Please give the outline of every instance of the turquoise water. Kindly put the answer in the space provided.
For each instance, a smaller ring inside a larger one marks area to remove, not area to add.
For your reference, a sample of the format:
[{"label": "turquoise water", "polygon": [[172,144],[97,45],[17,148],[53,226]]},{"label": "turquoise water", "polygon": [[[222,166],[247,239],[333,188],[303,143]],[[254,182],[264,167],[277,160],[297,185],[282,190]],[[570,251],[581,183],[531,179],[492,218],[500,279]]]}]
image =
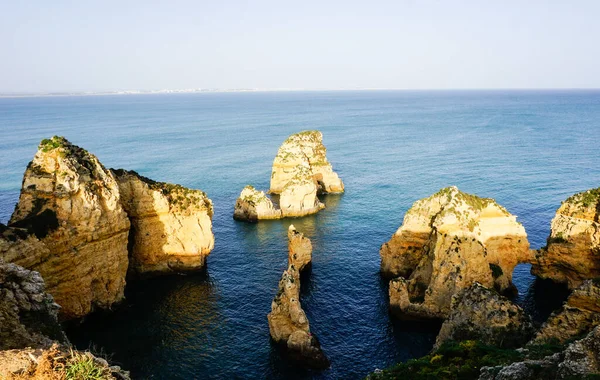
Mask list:
[{"label": "turquoise water", "polygon": [[[96,154],[107,167],[132,169],[153,179],[178,183],[206,191],[215,204],[214,230],[216,243],[205,274],[159,278],[129,286],[126,303],[109,315],[96,315],[67,332],[79,347],[95,346],[113,354],[113,358],[141,378],[359,378],[376,369],[426,353],[432,347],[436,327],[390,320],[387,310],[387,289],[379,274],[379,248],[401,224],[404,213],[416,199],[426,197],[445,186],[457,185],[461,190],[496,199],[523,222],[533,248],[544,245],[552,216],[562,200],[578,191],[600,186],[600,91],[381,92],[243,93],[0,99],[0,222],[7,222],[18,196],[23,172],[41,139],[58,133]],[[305,129],[322,130],[329,158],[345,183],[347,193],[323,198],[328,208],[317,215],[299,219],[246,224],[232,220],[234,200],[246,184],[268,189],[272,160],[281,142],[290,134]],[[332,364],[331,369],[318,373],[295,370],[270,343],[266,317],[287,259],[286,230],[292,222],[314,242],[312,273],[303,277],[302,301],[312,326]],[[543,284],[533,282],[526,264],[517,268],[514,278],[521,293],[517,300],[541,318],[555,305]]]}]

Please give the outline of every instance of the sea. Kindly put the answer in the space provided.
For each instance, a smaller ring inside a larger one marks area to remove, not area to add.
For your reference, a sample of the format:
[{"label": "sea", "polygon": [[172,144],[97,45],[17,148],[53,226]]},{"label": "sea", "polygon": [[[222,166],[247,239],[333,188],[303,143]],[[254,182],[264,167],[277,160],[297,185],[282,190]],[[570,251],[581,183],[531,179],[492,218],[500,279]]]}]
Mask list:
[{"label": "sea", "polygon": [[[439,326],[421,321],[399,321],[388,313],[387,283],[379,275],[379,249],[401,225],[405,213],[415,201],[453,184],[463,191],[497,200],[524,224],[532,248],[544,247],[552,218],[561,201],[575,193],[600,186],[600,90],[568,90],[472,91],[326,91],[26,97],[0,99],[0,222],[7,223],[17,201],[24,171],[42,139],[59,134],[96,155],[106,167],[132,169],[147,177],[205,191],[214,203],[213,229],[216,243],[202,274],[165,276],[128,284],[125,302],[109,312],[95,314],[66,327],[68,336],[77,347],[103,353],[140,379],[360,379],[374,371],[430,352]],[[281,143],[291,134],[308,129],[322,130],[329,160],[346,185],[346,194],[322,196],[326,209],[312,216],[251,224],[232,220],[235,201],[245,184],[268,190],[273,159]],[[267,317],[282,273],[287,267],[287,229],[291,223],[313,241],[313,268],[302,277],[301,301],[313,331],[332,365],[324,372],[299,369],[270,341]],[[530,276],[528,263],[516,267],[513,279],[520,293],[515,299],[540,322],[565,299],[565,290]]]}]

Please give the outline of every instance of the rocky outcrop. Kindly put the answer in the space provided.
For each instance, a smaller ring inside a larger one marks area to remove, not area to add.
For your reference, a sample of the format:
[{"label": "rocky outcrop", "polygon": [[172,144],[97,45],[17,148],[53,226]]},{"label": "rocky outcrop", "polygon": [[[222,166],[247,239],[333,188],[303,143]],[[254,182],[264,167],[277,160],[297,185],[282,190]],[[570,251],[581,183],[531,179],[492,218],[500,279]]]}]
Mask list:
[{"label": "rocky outcrop", "polygon": [[300,217],[316,213],[325,208],[316,195],[326,193],[343,193],[344,185],[332,168],[326,157],[326,149],[322,143],[322,133],[318,131],[304,131],[288,137],[280,147],[273,163],[270,188],[270,194],[279,194],[279,208],[261,191],[256,190],[251,186],[246,186],[242,191],[236,202],[233,219],[254,222],[264,219],[278,219],[284,217]]},{"label": "rocky outcrop", "polygon": [[304,236],[291,225],[288,231],[288,245],[289,249],[288,262],[288,269],[284,271],[279,284],[278,291],[271,305],[271,311],[267,317],[272,340],[284,347],[291,359],[311,368],[321,369],[329,367],[329,361],[321,349],[318,339],[311,334],[308,320],[300,302],[300,270],[311,262],[312,246],[310,240]]},{"label": "rocky outcrop", "polygon": [[259,220],[278,219],[282,218],[282,214],[281,210],[276,208],[270,198],[262,191],[256,190],[253,186],[247,185],[242,191],[236,202],[233,218],[237,220],[252,222],[256,222]]},{"label": "rocky outcrop", "polygon": [[214,246],[214,236],[212,232],[213,205],[211,201],[203,191],[189,189],[182,186],[154,181],[135,172],[120,169],[112,171],[118,183],[121,203],[131,222],[131,231],[129,237],[130,262],[129,269],[131,274],[141,275],[195,271],[204,267],[206,258]]},{"label": "rocky outcrop", "polygon": [[598,188],[573,195],[562,203],[551,223],[551,232],[547,242],[547,246],[539,250],[532,267],[532,274],[539,277],[567,284],[572,289],[581,284],[584,280],[600,277],[600,188]]},{"label": "rocky outcrop", "polygon": [[584,335],[600,324],[600,280],[587,280],[579,287],[573,291],[561,309],[552,314],[536,335],[532,343],[537,344],[555,340],[562,342]]},{"label": "rocky outcrop", "polygon": [[591,378],[590,375],[600,375],[600,327],[597,327],[584,338],[569,344],[564,351],[538,360],[527,360],[513,363],[507,366],[487,367],[481,368],[479,380],[509,380],[568,379],[580,379]]},{"label": "rocky outcrop", "polygon": [[453,296],[450,313],[444,322],[437,337],[434,349],[440,347],[443,342],[451,340],[457,341],[476,340],[485,344],[505,348],[511,348],[523,345],[530,339],[534,332],[534,328],[530,318],[521,308],[496,292],[486,288],[478,283],[476,283],[470,287]]},{"label": "rocky outcrop", "polygon": [[502,293],[516,291],[512,281],[512,271],[518,263],[530,261],[529,245],[525,230],[515,217],[492,199],[479,197],[461,192],[454,186],[442,190],[430,197],[416,202],[406,214],[402,225],[389,242],[381,247],[381,271],[384,276],[401,276],[390,281],[389,292],[391,309],[403,316],[415,317],[444,318],[448,315],[453,295],[477,282],[488,288],[493,288]]},{"label": "rocky outcrop", "polygon": [[58,321],[58,311],[60,307],[55,303],[51,295],[45,292],[45,285],[41,275],[37,272],[28,270],[12,263],[5,263],[0,259],[0,350],[15,349],[27,347],[48,347],[55,341],[68,342]]},{"label": "rocky outcrop", "polygon": [[297,231],[294,225],[290,225],[288,229],[288,264],[292,265],[300,271],[310,264],[312,259],[312,244],[309,238],[305,237],[303,233]]},{"label": "rocky outcrop", "polygon": [[314,131],[305,131],[291,135],[281,145],[275,158],[273,164],[270,187],[270,192],[278,194],[283,193],[287,185],[290,181],[298,176],[297,170],[300,167],[306,168],[318,187],[319,193],[340,193],[344,192],[344,187],[343,183],[337,174],[333,171],[332,166],[327,159],[326,154],[326,149],[322,141],[322,132],[313,130]]},{"label": "rocky outcrop", "polygon": [[10,252],[1,252],[5,259],[41,273],[46,282],[47,290],[61,306],[60,314],[63,319],[81,317],[95,309],[109,309],[114,303],[122,301],[128,264],[127,245],[130,223],[120,201],[118,184],[110,171],[105,168],[94,155],[72,144],[63,137],[55,137],[42,141],[36,154],[25,171],[20,198],[10,221],[10,226],[23,228],[34,234],[46,248],[33,251],[14,249]]}]

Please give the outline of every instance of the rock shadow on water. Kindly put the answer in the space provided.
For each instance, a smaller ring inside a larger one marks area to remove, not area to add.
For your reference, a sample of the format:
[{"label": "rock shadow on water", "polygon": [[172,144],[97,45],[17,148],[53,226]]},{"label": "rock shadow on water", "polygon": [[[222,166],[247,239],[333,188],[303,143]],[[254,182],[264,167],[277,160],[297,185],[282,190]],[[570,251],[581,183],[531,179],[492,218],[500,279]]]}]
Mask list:
[{"label": "rock shadow on water", "polygon": [[[133,378],[193,378],[200,373],[208,373],[206,356],[216,349],[215,344],[223,339],[218,320],[222,318],[217,305],[218,291],[205,269],[192,275],[180,275],[159,277],[142,280],[128,285],[126,291],[126,300],[112,311],[95,313],[79,321],[71,322],[64,326],[69,339],[79,349],[91,348],[112,354],[112,361],[131,371]],[[157,369],[156,362],[167,363]]]}]

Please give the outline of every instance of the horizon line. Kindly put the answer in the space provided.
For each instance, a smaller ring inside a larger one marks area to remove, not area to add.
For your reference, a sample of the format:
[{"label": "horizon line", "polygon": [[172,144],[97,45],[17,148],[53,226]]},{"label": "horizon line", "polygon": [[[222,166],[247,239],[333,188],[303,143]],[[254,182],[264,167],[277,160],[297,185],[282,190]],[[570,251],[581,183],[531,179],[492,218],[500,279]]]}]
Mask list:
[{"label": "horizon line", "polygon": [[341,92],[364,91],[404,91],[408,92],[445,91],[556,91],[599,91],[600,87],[543,87],[539,88],[517,87],[499,87],[497,88],[233,88],[229,89],[209,88],[172,89],[148,90],[117,90],[95,91],[59,91],[37,92],[0,92],[0,98],[54,97],[89,96],[142,95],[181,94],[233,93],[266,92]]}]

